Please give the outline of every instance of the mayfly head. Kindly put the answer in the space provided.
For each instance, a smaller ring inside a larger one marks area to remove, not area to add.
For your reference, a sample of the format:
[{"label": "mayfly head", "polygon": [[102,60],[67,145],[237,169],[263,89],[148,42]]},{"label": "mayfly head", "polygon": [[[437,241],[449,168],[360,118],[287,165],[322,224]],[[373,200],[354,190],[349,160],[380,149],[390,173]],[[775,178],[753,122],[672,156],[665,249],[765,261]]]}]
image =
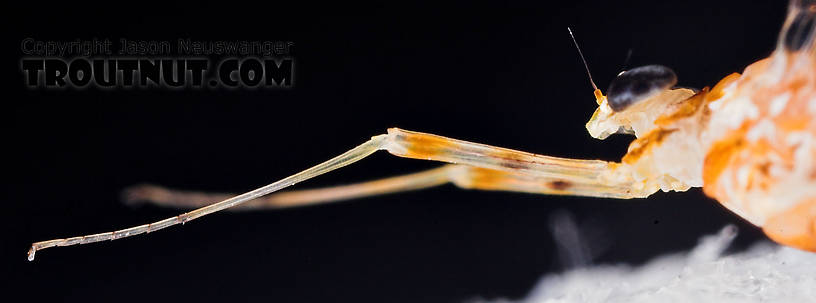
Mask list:
[{"label": "mayfly head", "polygon": [[604,139],[610,135],[616,133],[634,134],[638,136],[654,128],[653,121],[661,115],[666,114],[674,100],[687,98],[695,93],[692,89],[682,88],[672,89],[677,82],[677,76],[670,68],[660,65],[646,65],[619,73],[611,82],[605,95],[599,90],[595,89],[595,95],[598,106],[592,117],[586,126],[591,136],[600,139]]},{"label": "mayfly head", "polygon": [[686,98],[694,94],[694,91],[687,89],[671,89],[677,82],[677,76],[670,68],[660,65],[648,65],[621,72],[610,84],[605,97],[593,80],[586,61],[571,29],[567,28],[584,65],[595,95],[598,106],[599,106],[586,126],[591,136],[600,139],[604,139],[614,133],[642,134],[654,127],[652,121],[667,110],[666,101],[675,100],[679,98]]}]

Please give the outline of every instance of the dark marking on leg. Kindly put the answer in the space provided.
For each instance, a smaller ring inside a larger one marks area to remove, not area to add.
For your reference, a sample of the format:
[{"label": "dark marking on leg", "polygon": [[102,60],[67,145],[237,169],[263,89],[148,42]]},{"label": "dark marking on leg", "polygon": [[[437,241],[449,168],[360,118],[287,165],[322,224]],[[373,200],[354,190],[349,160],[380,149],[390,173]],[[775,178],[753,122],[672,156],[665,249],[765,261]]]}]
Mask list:
[{"label": "dark marking on leg", "polygon": [[562,180],[555,180],[557,181],[552,181],[548,183],[548,186],[553,189],[562,191],[572,186],[572,183]]}]

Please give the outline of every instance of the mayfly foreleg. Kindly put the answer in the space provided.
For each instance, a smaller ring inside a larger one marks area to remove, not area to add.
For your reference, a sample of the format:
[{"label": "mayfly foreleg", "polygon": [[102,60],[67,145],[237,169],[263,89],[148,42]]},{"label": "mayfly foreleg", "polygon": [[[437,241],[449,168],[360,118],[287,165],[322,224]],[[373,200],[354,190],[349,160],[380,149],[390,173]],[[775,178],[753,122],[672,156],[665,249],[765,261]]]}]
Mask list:
[{"label": "mayfly foreleg", "polygon": [[[157,222],[99,234],[38,242],[33,244],[29,252],[29,260],[33,260],[37,250],[58,246],[65,246],[117,239],[154,231],[178,224],[188,222],[205,215],[236,206],[355,162],[381,149],[400,157],[437,161],[460,164],[447,172],[445,178],[461,187],[479,189],[516,191],[540,193],[622,198],[646,197],[657,190],[653,187],[642,185],[646,182],[634,180],[628,166],[618,163],[596,160],[580,160],[546,156],[443,137],[435,135],[391,128],[386,135],[379,135],[341,155],[296,174],[255,190]],[[371,189],[357,188],[364,191]]]}]

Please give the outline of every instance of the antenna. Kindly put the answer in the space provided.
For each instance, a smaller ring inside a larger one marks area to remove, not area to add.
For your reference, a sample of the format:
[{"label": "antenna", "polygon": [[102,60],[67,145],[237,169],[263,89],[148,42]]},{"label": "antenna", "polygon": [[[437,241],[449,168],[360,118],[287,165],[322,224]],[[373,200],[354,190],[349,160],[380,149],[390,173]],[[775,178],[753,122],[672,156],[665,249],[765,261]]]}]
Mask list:
[{"label": "antenna", "polygon": [[588,65],[576,40],[572,31],[568,26],[567,28],[572,39],[575,45],[584,64],[590,81],[594,90],[598,89],[592,78],[591,74],[589,70]]},{"label": "antenna", "polygon": [[623,65],[622,70],[625,70],[627,67],[630,61],[633,51],[633,49],[631,48],[629,48],[625,59]]}]

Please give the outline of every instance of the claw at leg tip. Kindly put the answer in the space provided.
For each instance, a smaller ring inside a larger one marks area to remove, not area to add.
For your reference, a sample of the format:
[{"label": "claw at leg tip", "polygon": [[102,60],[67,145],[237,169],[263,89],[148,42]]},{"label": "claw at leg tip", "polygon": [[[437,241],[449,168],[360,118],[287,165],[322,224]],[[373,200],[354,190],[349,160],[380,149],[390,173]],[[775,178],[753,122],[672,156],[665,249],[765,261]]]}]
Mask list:
[{"label": "claw at leg tip", "polygon": [[27,257],[28,261],[33,261],[35,257],[36,251],[36,249],[33,245],[28,252],[28,256]]}]

